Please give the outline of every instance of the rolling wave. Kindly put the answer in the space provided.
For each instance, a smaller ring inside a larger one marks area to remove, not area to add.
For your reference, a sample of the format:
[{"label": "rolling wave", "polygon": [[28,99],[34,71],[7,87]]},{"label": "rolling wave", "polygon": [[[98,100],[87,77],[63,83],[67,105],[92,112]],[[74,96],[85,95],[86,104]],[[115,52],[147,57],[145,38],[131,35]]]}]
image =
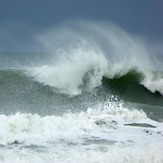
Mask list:
[{"label": "rolling wave", "polygon": [[[155,92],[150,91],[143,83],[146,78],[144,74],[139,72],[135,70],[131,70],[123,75],[116,74],[115,76],[110,78],[106,76],[99,76],[94,72],[96,70],[91,69],[85,73],[81,78],[82,84],[77,88],[81,90],[81,96],[87,93],[94,94],[93,90],[98,90],[98,92],[102,92],[103,96],[105,94],[114,95],[118,96],[126,101],[133,102],[162,106],[163,104],[162,96],[161,92],[155,90]],[[0,81],[1,99],[10,99],[8,103],[10,100],[24,102],[32,101],[38,105],[37,101],[42,101],[41,104],[47,100],[53,98],[57,96],[61,96],[64,98],[69,97],[65,93],[61,92],[60,88],[51,86],[46,83],[42,82],[37,82],[36,77],[30,76],[28,70],[0,70]],[[159,74],[160,77],[161,72],[153,72],[154,77]],[[96,79],[98,79],[98,83],[100,83],[98,86],[91,82],[94,81],[97,83]],[[97,95],[101,96],[100,93]],[[80,95],[79,93],[77,97]],[[3,100],[1,100],[2,104]],[[75,84],[74,83],[69,84]],[[67,88],[70,89],[70,87]],[[76,98],[76,96],[73,97]],[[62,90],[63,92],[63,87]],[[56,104],[56,100],[55,101]]]},{"label": "rolling wave", "polygon": [[147,46],[141,38],[134,37],[126,32],[122,29],[110,23],[95,23],[81,22],[73,23],[72,22],[54,30],[50,30],[38,36],[37,40],[40,42],[41,47],[44,47],[47,60],[44,64],[32,67],[28,69],[31,76],[35,78],[35,80],[41,83],[57,88],[59,92],[72,95],[77,95],[82,93],[82,92],[91,90],[102,85],[102,81],[103,77],[107,78],[112,79],[118,76],[120,77],[125,75],[134,69],[138,73],[142,74],[143,78],[139,82],[150,91],[153,93],[158,92],[163,95],[163,71],[161,62],[155,54],[152,54],[153,51]]}]

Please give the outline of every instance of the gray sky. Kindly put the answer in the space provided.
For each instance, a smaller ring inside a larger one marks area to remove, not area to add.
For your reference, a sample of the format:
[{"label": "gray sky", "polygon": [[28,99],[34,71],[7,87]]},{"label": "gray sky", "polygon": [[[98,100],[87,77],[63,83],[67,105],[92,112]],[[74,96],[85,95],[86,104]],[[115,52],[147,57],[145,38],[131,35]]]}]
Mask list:
[{"label": "gray sky", "polygon": [[134,34],[142,36],[148,39],[159,40],[163,40],[163,0],[0,0],[0,50],[9,50],[13,48],[14,41],[18,43],[20,42],[26,44],[28,39],[36,32],[45,30],[53,26],[55,26],[65,21],[73,19],[83,19],[97,21],[95,20],[100,20],[109,21],[121,27],[127,31]]}]

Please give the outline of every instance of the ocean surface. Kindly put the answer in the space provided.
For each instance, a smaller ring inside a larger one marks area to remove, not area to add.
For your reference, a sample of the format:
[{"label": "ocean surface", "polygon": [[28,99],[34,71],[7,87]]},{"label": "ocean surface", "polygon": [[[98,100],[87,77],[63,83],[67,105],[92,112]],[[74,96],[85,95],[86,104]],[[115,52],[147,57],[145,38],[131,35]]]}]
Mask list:
[{"label": "ocean surface", "polygon": [[48,31],[37,37],[42,52],[0,52],[0,162],[17,163],[33,162],[44,163],[64,162],[69,163],[75,162],[96,163],[163,163],[163,61],[162,54],[156,54],[139,39],[129,34],[118,27],[108,24],[81,24],[69,25],[57,29]]}]

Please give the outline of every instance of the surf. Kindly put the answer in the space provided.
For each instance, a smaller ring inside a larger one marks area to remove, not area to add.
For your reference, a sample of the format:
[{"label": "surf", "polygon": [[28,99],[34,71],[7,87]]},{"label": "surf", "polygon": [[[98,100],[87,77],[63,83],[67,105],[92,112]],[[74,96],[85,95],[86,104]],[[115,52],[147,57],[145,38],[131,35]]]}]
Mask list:
[{"label": "surf", "polygon": [[163,95],[163,77],[161,61],[160,62],[156,55],[151,53],[151,49],[147,45],[143,39],[135,37],[122,29],[110,23],[103,22],[103,23],[82,22],[76,22],[66,23],[60,27],[48,31],[43,34],[38,36],[37,40],[45,51],[47,58],[45,63],[41,65],[29,68],[30,75],[34,77],[36,81],[49,85],[58,89],[59,92],[67,94],[76,95],[81,94],[82,92],[91,90],[101,85],[103,78],[113,79],[118,76],[121,77],[129,73],[133,70],[142,75],[144,77],[138,82],[153,93],[157,92]]},{"label": "surf", "polygon": [[24,53],[10,52],[0,53],[0,131],[0,161],[5,162],[11,162],[11,157],[13,162],[40,162],[90,162],[116,162],[161,162],[163,159],[162,149],[163,145],[163,129],[162,125],[163,119],[163,108],[162,87],[163,71],[161,62],[145,43],[139,38],[110,23],[102,22],[92,23],[94,22],[71,22],[65,23],[57,28],[52,28],[35,36],[36,43],[43,51],[40,53]]}]

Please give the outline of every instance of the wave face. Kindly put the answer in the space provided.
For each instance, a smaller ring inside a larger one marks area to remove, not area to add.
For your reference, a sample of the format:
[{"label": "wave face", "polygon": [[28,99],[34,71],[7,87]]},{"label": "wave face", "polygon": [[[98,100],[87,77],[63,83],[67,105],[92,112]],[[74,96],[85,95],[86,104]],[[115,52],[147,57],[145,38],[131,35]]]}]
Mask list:
[{"label": "wave face", "polygon": [[0,131],[0,161],[3,162],[130,162],[163,162],[163,69],[160,57],[151,53],[152,51],[142,40],[130,35],[120,28],[108,23],[69,22],[56,29],[52,29],[42,34],[35,38],[43,52],[39,53],[0,53]]},{"label": "wave face", "polygon": [[[163,105],[162,100],[162,96],[161,91],[162,87],[160,87],[160,93],[156,88],[155,92],[150,90],[154,88],[152,86],[148,87],[144,86],[147,84],[144,84],[146,81],[147,80],[145,75],[137,71],[133,70],[130,71],[122,76],[116,76],[113,78],[112,79],[104,77],[102,81],[103,86],[106,87],[107,87],[108,90],[114,94],[118,95],[126,101],[134,102],[143,103],[151,105],[156,105],[161,106]],[[157,76],[157,72],[153,72],[152,76]],[[153,83],[153,81],[151,80],[147,81]],[[158,72],[158,74],[161,74],[161,72]]]}]

